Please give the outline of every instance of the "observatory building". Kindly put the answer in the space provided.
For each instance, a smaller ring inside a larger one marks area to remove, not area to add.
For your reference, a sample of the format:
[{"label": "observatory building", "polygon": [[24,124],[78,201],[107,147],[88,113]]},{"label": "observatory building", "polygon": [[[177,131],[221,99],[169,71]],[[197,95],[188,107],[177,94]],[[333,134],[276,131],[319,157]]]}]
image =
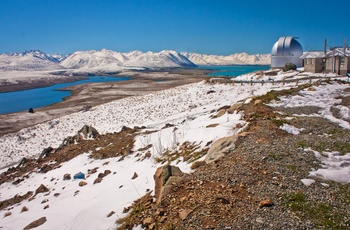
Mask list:
[{"label": "observatory building", "polygon": [[276,42],[272,48],[271,55],[271,68],[280,68],[284,67],[287,63],[291,63],[296,65],[296,67],[301,67],[302,65],[302,59],[300,58],[303,54],[303,50],[300,44],[296,39],[295,37],[287,36],[285,37],[280,37],[278,41]]}]

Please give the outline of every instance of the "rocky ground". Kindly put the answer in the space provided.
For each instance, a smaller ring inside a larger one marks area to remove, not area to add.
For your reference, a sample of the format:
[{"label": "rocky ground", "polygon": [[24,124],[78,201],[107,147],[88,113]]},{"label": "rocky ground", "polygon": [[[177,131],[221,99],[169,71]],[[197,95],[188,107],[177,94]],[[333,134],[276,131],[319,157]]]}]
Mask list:
[{"label": "rocky ground", "polygon": [[[312,114],[318,111],[319,107],[273,108],[267,107],[266,103],[272,99],[277,99],[277,95],[298,94],[298,89],[279,92],[273,92],[254,100],[239,109],[245,113],[245,119],[250,122],[243,135],[239,137],[234,150],[222,158],[208,164],[203,163],[194,173],[182,176],[181,181],[173,184],[170,193],[162,198],[160,204],[156,204],[153,197],[149,194],[134,202],[133,206],[126,209],[128,216],[117,221],[120,225],[119,229],[130,229],[134,226],[142,225],[145,229],[350,229],[350,198],[349,193],[350,185],[315,179],[317,181],[309,186],[302,184],[301,179],[306,178],[312,168],[321,168],[320,163],[315,157],[313,152],[305,149],[309,147],[320,152],[326,150],[338,151],[342,154],[350,152],[350,132],[329,121],[322,118],[302,116],[298,116],[294,114]],[[284,123],[305,129],[298,135],[289,134],[278,127]],[[349,105],[345,97],[341,103]],[[292,120],[285,118],[293,116]]]}]

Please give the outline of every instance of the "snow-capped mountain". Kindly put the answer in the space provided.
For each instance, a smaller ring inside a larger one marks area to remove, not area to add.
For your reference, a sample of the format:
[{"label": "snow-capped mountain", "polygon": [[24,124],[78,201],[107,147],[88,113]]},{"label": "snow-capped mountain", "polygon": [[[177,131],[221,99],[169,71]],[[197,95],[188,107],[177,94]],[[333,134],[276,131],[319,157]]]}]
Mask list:
[{"label": "snow-capped mountain", "polygon": [[165,50],[157,53],[151,52],[142,53],[138,52],[133,52],[130,56],[130,52],[128,56],[133,57],[133,58],[123,64],[128,67],[148,67],[152,68],[157,67],[195,67],[196,65],[189,60],[187,58],[173,50]]},{"label": "snow-capped mountain", "polygon": [[56,69],[63,68],[59,64],[61,56],[55,55],[57,56],[50,55],[37,50],[29,50],[22,53],[21,52],[2,54],[0,54],[0,69],[9,70],[33,69]]},{"label": "snow-capped mountain", "polygon": [[77,51],[71,54],[64,59],[61,63],[63,67],[71,69],[88,69],[97,68],[102,69],[108,67],[118,67],[119,69],[123,66],[123,62],[127,59],[125,56],[120,53],[113,51],[103,49],[99,51],[94,50],[84,51]]},{"label": "snow-capped mountain", "polygon": [[194,67],[195,65],[185,57],[175,51],[162,51],[157,53],[153,52],[148,52],[144,53],[140,51],[133,51],[126,53],[122,53],[110,50],[103,49],[101,50],[77,51],[65,58],[60,64],[66,68],[81,69],[106,69],[110,70],[114,68],[115,69],[120,69],[123,67],[144,67],[148,68],[163,67]]},{"label": "snow-capped mountain", "polygon": [[242,53],[237,53],[226,56],[216,55],[199,54],[195,53],[181,52],[181,56],[182,55],[186,57],[192,62],[197,65],[232,65],[241,64],[252,65],[256,64],[261,65],[268,65],[271,63],[271,59],[270,54],[260,54],[250,55],[244,52]]}]

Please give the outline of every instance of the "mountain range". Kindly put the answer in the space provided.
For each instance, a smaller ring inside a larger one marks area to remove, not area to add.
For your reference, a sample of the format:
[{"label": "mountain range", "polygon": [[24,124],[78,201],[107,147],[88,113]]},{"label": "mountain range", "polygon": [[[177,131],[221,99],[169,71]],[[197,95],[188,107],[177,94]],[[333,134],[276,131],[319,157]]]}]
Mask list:
[{"label": "mountain range", "polygon": [[69,55],[65,56],[58,54],[51,55],[37,50],[31,50],[23,52],[14,53],[0,54],[0,70],[42,70],[72,69],[86,71],[119,71],[124,69],[141,68],[157,68],[180,67],[194,67],[197,65],[218,65],[253,64],[268,65],[270,62],[270,54],[260,54],[250,55],[246,53],[238,53],[226,56],[200,54],[183,52],[181,53],[171,50],[166,50],[159,52],[151,52],[133,51],[125,53],[104,49],[100,50],[77,51]]},{"label": "mountain range", "polygon": [[181,54],[189,59],[189,60],[197,65],[269,65],[271,62],[271,58],[270,54],[260,54],[248,55],[250,54],[244,52],[242,53],[237,53],[226,56],[216,55],[199,54],[195,53],[181,52]]}]

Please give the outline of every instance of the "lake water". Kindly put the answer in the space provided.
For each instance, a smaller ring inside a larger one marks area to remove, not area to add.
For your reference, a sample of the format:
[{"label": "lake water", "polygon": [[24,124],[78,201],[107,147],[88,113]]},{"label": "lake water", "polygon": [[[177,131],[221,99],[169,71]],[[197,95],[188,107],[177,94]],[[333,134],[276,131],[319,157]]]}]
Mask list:
[{"label": "lake water", "polygon": [[270,69],[270,66],[266,65],[232,65],[230,66],[200,66],[197,68],[204,69],[213,70],[216,72],[209,73],[208,76],[217,77],[235,77],[244,74],[250,73],[255,71],[266,70]]},{"label": "lake water", "polygon": [[57,84],[52,86],[20,91],[12,92],[0,93],[0,114],[13,113],[13,112],[28,111],[29,107],[34,109],[50,105],[56,103],[60,102],[66,97],[71,95],[71,91],[58,90],[69,86],[73,86],[86,83],[109,82],[113,82],[130,80],[130,78],[124,77],[115,77],[107,76],[109,77],[99,76],[95,76],[93,77],[89,77],[86,79],[68,83]]}]

